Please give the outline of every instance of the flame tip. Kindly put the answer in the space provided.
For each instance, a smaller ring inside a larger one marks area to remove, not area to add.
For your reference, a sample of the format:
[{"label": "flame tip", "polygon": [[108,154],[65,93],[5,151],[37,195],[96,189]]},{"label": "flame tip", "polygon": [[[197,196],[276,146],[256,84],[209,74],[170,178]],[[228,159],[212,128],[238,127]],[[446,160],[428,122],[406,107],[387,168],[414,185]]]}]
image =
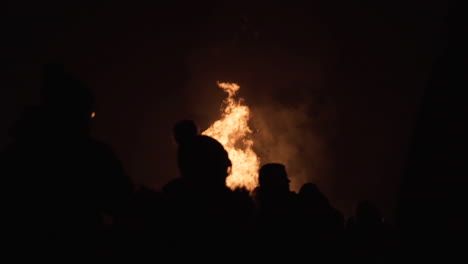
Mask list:
[{"label": "flame tip", "polygon": [[248,127],[248,122],[250,118],[250,110],[248,106],[243,104],[245,99],[241,98],[237,99],[232,98],[241,87],[236,83],[223,82],[217,81],[218,86],[228,93],[228,97],[224,101],[224,105],[221,110],[222,115],[220,119],[212,123],[209,128],[202,132],[202,134],[210,136],[218,140],[225,148],[233,165],[229,176],[226,180],[226,185],[232,189],[242,187],[251,190],[257,186],[257,173],[260,163],[259,158],[252,149],[253,141],[250,137],[252,130]]}]

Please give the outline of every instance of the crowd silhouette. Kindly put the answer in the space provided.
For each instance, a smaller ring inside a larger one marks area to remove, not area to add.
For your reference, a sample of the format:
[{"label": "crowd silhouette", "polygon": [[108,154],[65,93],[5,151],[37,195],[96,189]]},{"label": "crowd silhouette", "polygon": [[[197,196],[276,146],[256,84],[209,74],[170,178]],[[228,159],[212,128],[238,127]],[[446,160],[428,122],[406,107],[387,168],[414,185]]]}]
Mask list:
[{"label": "crowd silhouette", "polygon": [[[46,254],[48,250],[63,253],[75,249],[78,244],[83,252],[97,252],[109,237],[112,227],[122,219],[133,190],[132,182],[125,173],[122,165],[109,146],[92,138],[90,134],[90,120],[94,111],[94,99],[90,89],[79,80],[66,72],[62,64],[50,64],[45,67],[40,104],[26,108],[20,120],[11,129],[13,140],[2,153],[1,162],[1,173],[10,189],[6,191],[9,197],[16,198],[10,209],[8,223],[18,228],[10,229],[13,239],[20,243],[31,243],[32,248],[42,248],[41,253]],[[21,186],[21,192],[14,188]]]},{"label": "crowd silhouette", "polygon": [[45,254],[71,254],[116,257],[128,255],[166,256],[175,260],[186,257],[208,259],[218,256],[233,258],[237,257],[269,261],[286,257],[303,257],[323,263],[354,261],[362,263],[394,263],[398,250],[398,239],[396,229],[387,223],[378,208],[370,201],[362,201],[356,208],[355,214],[348,219],[333,205],[315,183],[306,182],[297,193],[290,189],[287,168],[281,163],[264,163],[258,173],[258,186],[251,192],[241,188],[232,190],[225,185],[232,165],[227,152],[217,140],[199,133],[194,120],[182,120],[173,125],[173,133],[177,146],[177,161],[179,176],[166,184],[160,191],[143,188],[136,189],[119,160],[109,146],[92,138],[89,132],[89,124],[94,111],[94,99],[90,89],[83,83],[67,73],[62,65],[52,64],[45,68],[40,104],[26,109],[22,117],[11,130],[14,141],[1,153],[1,174],[11,188],[5,191],[15,203],[6,215],[11,242],[23,248],[30,248]]}]

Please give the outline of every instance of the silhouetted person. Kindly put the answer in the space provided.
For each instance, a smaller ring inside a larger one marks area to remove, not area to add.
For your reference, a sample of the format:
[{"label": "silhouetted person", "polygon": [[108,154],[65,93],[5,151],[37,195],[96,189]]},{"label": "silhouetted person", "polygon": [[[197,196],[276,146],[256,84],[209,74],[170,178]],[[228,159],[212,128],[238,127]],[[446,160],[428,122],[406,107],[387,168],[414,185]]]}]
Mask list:
[{"label": "silhouetted person", "polygon": [[[178,149],[178,164],[180,177],[171,181],[163,187],[163,195],[167,202],[166,207],[167,226],[165,227],[168,243],[173,243],[174,247],[180,247],[186,250],[193,248],[204,250],[213,250],[226,253],[243,238],[246,233],[253,208],[253,205],[247,192],[232,191],[226,185],[226,180],[231,167],[231,162],[225,149],[217,140],[208,136],[181,132],[186,137],[180,138]],[[214,253],[208,252],[207,256]]]},{"label": "silhouetted person", "polygon": [[[402,236],[401,240],[403,248],[402,256],[405,261],[418,262],[432,262],[436,259],[446,263],[460,262],[461,258],[465,259],[465,244],[457,241],[465,241],[468,233],[468,214],[465,209],[468,198],[466,189],[467,183],[468,167],[466,161],[467,138],[466,90],[459,87],[466,87],[467,80],[464,68],[456,65],[462,65],[464,60],[460,55],[465,48],[461,41],[451,40],[449,45],[449,25],[460,25],[462,15],[457,12],[451,12],[450,20],[447,12],[442,21],[441,30],[434,37],[434,55],[430,72],[425,85],[419,113],[414,125],[414,130],[411,138],[407,165],[401,181],[396,218],[396,224]],[[454,1],[450,6],[450,10],[460,10],[462,2]]]},{"label": "silhouetted person", "polygon": [[303,242],[298,247],[304,255],[308,255],[307,253],[312,251],[314,256],[315,261],[322,263],[338,263],[347,259],[342,255],[344,228],[344,218],[341,212],[332,206],[325,194],[320,191],[316,184],[308,182],[302,185],[298,193],[300,215],[299,220],[296,224],[301,228],[299,239]]},{"label": "silhouetted person", "polygon": [[394,263],[396,255],[396,246],[395,231],[390,225],[386,224],[380,211],[371,201],[362,201],[357,205],[354,217],[348,222],[347,231],[347,243],[349,247],[349,256],[353,261],[357,261],[361,263]]},{"label": "silhouetted person", "polygon": [[44,76],[44,83],[41,89],[41,103],[26,109],[23,116],[12,130],[13,141],[2,154],[2,176],[10,181],[17,204],[12,208],[15,213],[12,220],[19,224],[17,238],[26,243],[36,243],[30,247],[45,249],[40,253],[46,254],[78,250],[83,253],[100,250],[111,222],[115,224],[132,189],[131,181],[124,173],[122,165],[109,146],[90,137],[89,131],[91,118],[94,111],[94,100],[91,90],[79,80],[65,72],[63,66],[58,64],[46,65]]},{"label": "silhouetted person", "polygon": [[318,188],[316,184],[312,183],[306,183],[301,186],[298,196],[300,201],[302,217],[306,225],[312,228],[309,230],[312,231],[316,237],[320,237],[323,239],[337,239],[337,236],[344,230],[344,217],[340,211],[339,211],[331,205],[328,199]]},{"label": "silhouetted person", "polygon": [[281,215],[291,209],[293,208],[290,206],[296,203],[297,195],[289,189],[290,179],[289,179],[284,165],[277,163],[269,163],[262,166],[259,171],[259,186],[254,191],[254,198],[261,215],[279,214]]},{"label": "silhouetted person", "polygon": [[187,140],[189,140],[194,136],[199,134],[197,126],[193,120],[181,120],[176,123],[173,128],[173,132],[174,138],[178,145],[182,144]]},{"label": "silhouetted person", "polygon": [[269,163],[262,166],[259,171],[259,186],[254,189],[253,195],[257,210],[256,214],[255,225],[256,231],[258,238],[258,249],[265,254],[287,254],[287,251],[295,247],[299,233],[298,224],[299,216],[297,194],[290,190],[290,180],[283,164],[275,163]]},{"label": "silhouetted person", "polygon": [[162,217],[162,193],[158,191],[145,187],[141,187],[133,193],[130,202],[128,213],[125,218],[123,237],[121,242],[122,246],[121,249],[129,252],[128,256],[135,255],[140,255],[144,256],[144,252],[150,252],[154,255],[155,251],[166,241],[161,241],[160,230],[163,226],[164,223]]}]

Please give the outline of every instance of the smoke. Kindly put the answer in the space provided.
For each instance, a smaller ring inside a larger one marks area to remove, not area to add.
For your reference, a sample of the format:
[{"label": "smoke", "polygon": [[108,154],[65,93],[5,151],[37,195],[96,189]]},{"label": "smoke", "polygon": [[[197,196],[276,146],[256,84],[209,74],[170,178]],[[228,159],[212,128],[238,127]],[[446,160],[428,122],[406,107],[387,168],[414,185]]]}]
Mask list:
[{"label": "smoke", "polygon": [[262,164],[273,162],[284,164],[291,180],[291,189],[297,191],[305,182],[313,182],[332,199],[335,179],[332,152],[336,123],[335,97],[327,82],[331,77],[329,68],[334,62],[318,40],[308,46],[307,51],[301,54],[295,49],[260,40],[250,41],[241,38],[236,42],[226,42],[220,41],[216,43],[207,40],[204,47],[193,51],[187,62],[191,77],[184,92],[189,117],[196,120],[202,131],[207,128],[220,117],[219,108],[226,95],[223,91],[216,86],[216,82],[233,82],[241,85],[237,96],[244,99],[243,103],[250,108],[252,116],[249,124],[253,132],[254,150],[260,158]]},{"label": "smoke", "polygon": [[[307,182],[313,182],[319,185],[322,190],[329,193],[332,189],[333,181],[333,167],[330,146],[333,138],[332,134],[324,133],[324,121],[329,122],[333,117],[333,112],[325,108],[317,109],[317,107],[304,102],[294,102],[294,104],[286,105],[279,102],[268,102],[270,103],[258,106],[252,106],[252,117],[251,122],[254,129],[254,148],[257,154],[260,156],[262,165],[268,163],[275,162],[285,164],[291,183],[291,190],[298,191],[303,184]],[[319,110],[315,115],[311,114],[314,110]]]}]

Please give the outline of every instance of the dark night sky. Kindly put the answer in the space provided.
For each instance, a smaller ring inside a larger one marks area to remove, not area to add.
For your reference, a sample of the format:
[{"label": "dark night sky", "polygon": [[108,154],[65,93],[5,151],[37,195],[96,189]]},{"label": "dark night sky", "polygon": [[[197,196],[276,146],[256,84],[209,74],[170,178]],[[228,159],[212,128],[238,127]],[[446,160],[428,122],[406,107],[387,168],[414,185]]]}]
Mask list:
[{"label": "dark night sky", "polygon": [[182,118],[194,118],[203,130],[219,117],[219,108],[224,95],[216,86],[216,81],[231,81],[241,84],[240,94],[252,109],[257,150],[265,162],[273,160],[286,163],[295,188],[308,179],[317,182],[339,208],[348,214],[355,202],[362,199],[371,199],[378,203],[388,217],[392,217],[401,171],[405,165],[409,138],[420,101],[437,50],[436,45],[442,21],[447,13],[447,3],[440,1],[327,1],[319,0],[300,4],[291,0],[284,3],[243,1],[179,2],[166,3],[154,1],[150,4],[137,1],[122,3],[115,1],[9,1],[1,19],[2,43],[1,110],[1,147],[8,142],[7,129],[19,117],[23,106],[37,102],[41,67],[50,60],[62,60],[71,72],[86,82],[95,92],[98,104],[97,117],[92,125],[95,136],[111,145],[136,183],[158,188],[176,176],[175,151],[170,129],[173,123]]}]

